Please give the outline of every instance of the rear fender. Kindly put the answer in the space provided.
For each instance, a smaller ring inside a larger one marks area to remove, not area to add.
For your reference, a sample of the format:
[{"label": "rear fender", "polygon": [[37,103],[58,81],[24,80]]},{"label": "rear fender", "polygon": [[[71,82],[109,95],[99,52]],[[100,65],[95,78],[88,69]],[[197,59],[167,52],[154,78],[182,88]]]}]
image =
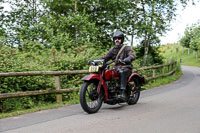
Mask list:
[{"label": "rear fender", "polygon": [[138,81],[140,85],[144,85],[145,84],[145,80],[143,76],[136,73],[132,73],[128,80],[129,83],[133,77],[134,78],[138,79]]}]

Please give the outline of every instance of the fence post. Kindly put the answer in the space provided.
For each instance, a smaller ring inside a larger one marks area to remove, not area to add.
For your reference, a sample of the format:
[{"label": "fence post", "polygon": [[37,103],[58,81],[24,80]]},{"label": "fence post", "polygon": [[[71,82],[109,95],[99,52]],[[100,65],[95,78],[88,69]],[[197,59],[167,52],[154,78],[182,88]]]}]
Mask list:
[{"label": "fence post", "polygon": [[168,72],[169,74],[170,65],[168,65]]},{"label": "fence post", "polygon": [[177,60],[175,63],[175,71],[177,68]]},{"label": "fence post", "polygon": [[[56,90],[60,90],[61,89],[60,85],[59,76],[55,76],[55,80]],[[56,94],[56,101],[58,102],[62,102],[62,94]]]},{"label": "fence post", "polygon": [[162,72],[164,75],[164,65],[162,68]]},{"label": "fence post", "polygon": [[[153,68],[152,73],[153,71],[152,76],[155,77],[155,69],[154,70]],[[155,80],[152,81],[155,82]]]},{"label": "fence post", "polygon": [[[174,62],[170,65],[172,65],[171,68],[171,72],[174,68],[175,62]],[[174,72],[173,75],[175,74]]]},{"label": "fence post", "polygon": [[182,58],[180,56],[180,63],[182,63]]}]

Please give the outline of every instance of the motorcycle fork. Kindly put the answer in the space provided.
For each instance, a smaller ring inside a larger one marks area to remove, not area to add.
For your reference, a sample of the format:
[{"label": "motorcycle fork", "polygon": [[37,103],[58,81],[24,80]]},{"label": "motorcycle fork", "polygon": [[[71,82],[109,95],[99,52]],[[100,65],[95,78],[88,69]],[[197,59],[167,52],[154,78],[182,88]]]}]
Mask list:
[{"label": "motorcycle fork", "polygon": [[101,86],[103,86],[105,93],[105,100],[109,99],[108,98],[108,90],[106,86],[105,81],[103,79],[103,74],[100,74],[100,79],[97,90],[97,92],[100,96],[101,90]]}]

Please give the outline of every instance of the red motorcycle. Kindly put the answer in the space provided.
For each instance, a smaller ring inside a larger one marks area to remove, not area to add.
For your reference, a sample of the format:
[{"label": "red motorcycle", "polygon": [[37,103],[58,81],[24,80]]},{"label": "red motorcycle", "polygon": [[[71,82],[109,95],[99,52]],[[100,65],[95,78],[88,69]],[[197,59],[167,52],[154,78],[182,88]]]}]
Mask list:
[{"label": "red motorcycle", "polygon": [[[109,68],[110,67],[109,65],[116,61],[110,61],[112,62],[106,64],[104,60],[94,60],[89,63],[89,72],[93,73],[92,74],[86,75],[82,80],[84,81],[81,88],[80,93],[80,102],[82,107],[84,111],[90,114],[91,113],[96,113],[101,107],[103,102],[109,104],[113,105],[118,103],[122,103],[122,101],[117,98],[117,94],[118,96],[120,92],[120,84],[119,79],[118,72]],[[127,80],[127,87],[126,91],[127,97],[125,102],[129,105],[132,105],[137,103],[139,99],[140,95],[141,87],[145,82],[144,78],[143,76],[136,73],[132,73]]]}]

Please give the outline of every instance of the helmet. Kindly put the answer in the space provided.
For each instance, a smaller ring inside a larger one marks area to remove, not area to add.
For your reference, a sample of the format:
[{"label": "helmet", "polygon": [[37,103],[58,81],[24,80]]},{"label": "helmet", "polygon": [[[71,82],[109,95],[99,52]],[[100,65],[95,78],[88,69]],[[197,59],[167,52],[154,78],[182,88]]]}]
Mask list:
[{"label": "helmet", "polygon": [[120,31],[116,31],[115,33],[114,31],[113,40],[114,42],[115,38],[121,38],[122,42],[120,43],[122,44],[124,40],[124,34]]}]

